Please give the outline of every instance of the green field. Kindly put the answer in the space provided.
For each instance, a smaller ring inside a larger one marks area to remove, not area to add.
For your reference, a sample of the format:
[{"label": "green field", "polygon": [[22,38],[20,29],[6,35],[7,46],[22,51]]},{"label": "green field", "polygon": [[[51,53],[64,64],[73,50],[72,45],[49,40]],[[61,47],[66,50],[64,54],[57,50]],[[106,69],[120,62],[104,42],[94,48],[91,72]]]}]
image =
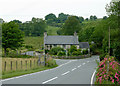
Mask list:
[{"label": "green field", "polygon": [[46,29],[46,30],[49,36],[50,35],[58,35],[57,32],[58,29],[62,29],[58,27],[48,26]]},{"label": "green field", "polygon": [[24,41],[26,45],[30,45],[33,46],[34,49],[41,49],[43,45],[43,42],[44,38],[42,37],[26,37],[25,36]]},{"label": "green field", "polygon": [[[41,49],[43,45],[44,39],[44,37],[24,37],[24,42],[26,45],[30,45],[33,46],[34,49]],[[49,36],[50,35],[57,35],[57,30],[61,28],[49,26],[46,28],[46,30]]]}]

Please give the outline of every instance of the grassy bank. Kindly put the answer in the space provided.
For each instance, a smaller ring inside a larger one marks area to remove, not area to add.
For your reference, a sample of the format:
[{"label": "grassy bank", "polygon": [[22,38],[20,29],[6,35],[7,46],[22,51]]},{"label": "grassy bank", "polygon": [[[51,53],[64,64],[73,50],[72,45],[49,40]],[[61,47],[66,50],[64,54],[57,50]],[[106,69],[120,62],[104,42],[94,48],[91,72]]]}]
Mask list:
[{"label": "grassy bank", "polygon": [[[47,65],[45,66],[42,65],[44,64],[40,64],[39,66],[38,62],[38,58],[3,58],[2,61],[2,79],[9,78],[22,75],[31,73],[38,72],[44,70],[53,68],[59,66],[55,63],[57,62],[54,60],[50,57],[49,57],[46,62]],[[12,69],[11,66],[11,60],[12,62]],[[17,68],[16,65],[16,60],[17,62]],[[21,64],[21,60],[22,62],[22,67]],[[26,63],[27,60],[27,65]],[[6,61],[6,66],[5,64]]]}]

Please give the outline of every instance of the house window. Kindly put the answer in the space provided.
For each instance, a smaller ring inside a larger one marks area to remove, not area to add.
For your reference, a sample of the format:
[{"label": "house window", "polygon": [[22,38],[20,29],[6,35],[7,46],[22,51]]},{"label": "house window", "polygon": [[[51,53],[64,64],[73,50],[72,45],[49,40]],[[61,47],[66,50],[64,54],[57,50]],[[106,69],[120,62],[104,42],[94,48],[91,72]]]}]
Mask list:
[{"label": "house window", "polygon": [[52,47],[52,45],[50,45],[50,50]]},{"label": "house window", "polygon": [[54,43],[54,47],[57,47],[56,43],[55,45]]}]

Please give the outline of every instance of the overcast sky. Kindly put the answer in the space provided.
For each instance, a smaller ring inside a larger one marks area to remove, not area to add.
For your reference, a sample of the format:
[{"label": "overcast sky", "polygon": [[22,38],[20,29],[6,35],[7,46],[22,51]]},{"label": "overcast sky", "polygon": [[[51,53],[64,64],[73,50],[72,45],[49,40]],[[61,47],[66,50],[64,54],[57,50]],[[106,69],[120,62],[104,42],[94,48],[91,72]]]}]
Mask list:
[{"label": "overcast sky", "polygon": [[4,19],[4,21],[10,21],[16,19],[17,19],[23,22],[28,21],[29,21],[33,18],[32,17],[42,18],[46,17],[44,16],[50,13],[54,13],[57,17],[58,15],[58,14],[62,12],[66,14],[81,16],[83,16],[85,18],[89,17],[91,15],[95,15],[99,18],[103,18],[102,17],[107,15],[106,12],[105,8],[106,4],[109,4],[111,0],[0,0],[0,18]]}]

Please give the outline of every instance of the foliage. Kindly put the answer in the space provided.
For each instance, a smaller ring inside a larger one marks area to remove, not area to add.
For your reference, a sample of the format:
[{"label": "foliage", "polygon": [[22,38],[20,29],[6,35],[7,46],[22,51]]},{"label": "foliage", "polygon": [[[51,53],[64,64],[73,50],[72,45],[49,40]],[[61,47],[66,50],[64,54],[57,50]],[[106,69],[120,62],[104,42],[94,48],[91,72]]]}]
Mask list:
[{"label": "foliage", "polygon": [[64,49],[60,47],[55,47],[51,49],[49,53],[52,55],[57,55],[58,52],[63,51],[64,51]]},{"label": "foliage", "polygon": [[7,23],[3,23],[2,26],[2,47],[3,47],[5,51],[5,56],[6,54],[6,49],[9,48],[13,49],[17,49],[22,46],[23,42],[23,36],[24,36],[22,31],[18,29],[20,27],[14,22],[11,22]]},{"label": "foliage", "polygon": [[78,56],[78,52],[77,51],[73,51],[75,52],[72,52],[73,57],[74,56]]},{"label": "foliage", "polygon": [[32,20],[24,23],[20,23],[19,25],[19,29],[25,32],[25,36],[43,36],[44,31],[45,33],[45,29],[47,26],[45,20],[38,18],[34,18],[33,16]]},{"label": "foliage", "polygon": [[49,57],[46,61],[46,66],[49,67],[57,67],[59,65],[57,65],[55,60],[51,57]]},{"label": "foliage", "polygon": [[62,32],[66,35],[73,35],[74,32],[79,32],[81,29],[80,23],[78,19],[77,20],[76,16],[70,16],[70,18],[69,16],[67,20],[66,20],[62,30],[64,31]]},{"label": "foliage", "polygon": [[93,17],[91,14],[90,19],[91,20],[96,20],[98,18],[94,15]]},{"label": "foliage", "polygon": [[70,55],[75,51],[77,51],[77,47],[73,45],[72,45],[69,50]]},{"label": "foliage", "polygon": [[97,48],[96,44],[91,44],[90,47],[90,52],[94,55],[96,55],[97,54],[96,49]]},{"label": "foliage", "polygon": [[[99,64],[97,71],[96,82],[98,84],[105,84],[103,83],[108,81],[112,83],[113,84],[119,85],[118,84],[120,85],[120,70],[118,70],[120,65],[119,63],[115,61],[114,57],[109,57],[108,61],[107,59],[107,55],[104,59],[105,60],[102,60]],[[109,70],[107,74],[107,63],[109,60]]]},{"label": "foliage", "polygon": [[84,55],[87,54],[88,54],[88,49],[85,49],[82,51]]},{"label": "foliage", "polygon": [[65,56],[67,54],[63,51],[59,51],[57,54],[57,56]]}]

